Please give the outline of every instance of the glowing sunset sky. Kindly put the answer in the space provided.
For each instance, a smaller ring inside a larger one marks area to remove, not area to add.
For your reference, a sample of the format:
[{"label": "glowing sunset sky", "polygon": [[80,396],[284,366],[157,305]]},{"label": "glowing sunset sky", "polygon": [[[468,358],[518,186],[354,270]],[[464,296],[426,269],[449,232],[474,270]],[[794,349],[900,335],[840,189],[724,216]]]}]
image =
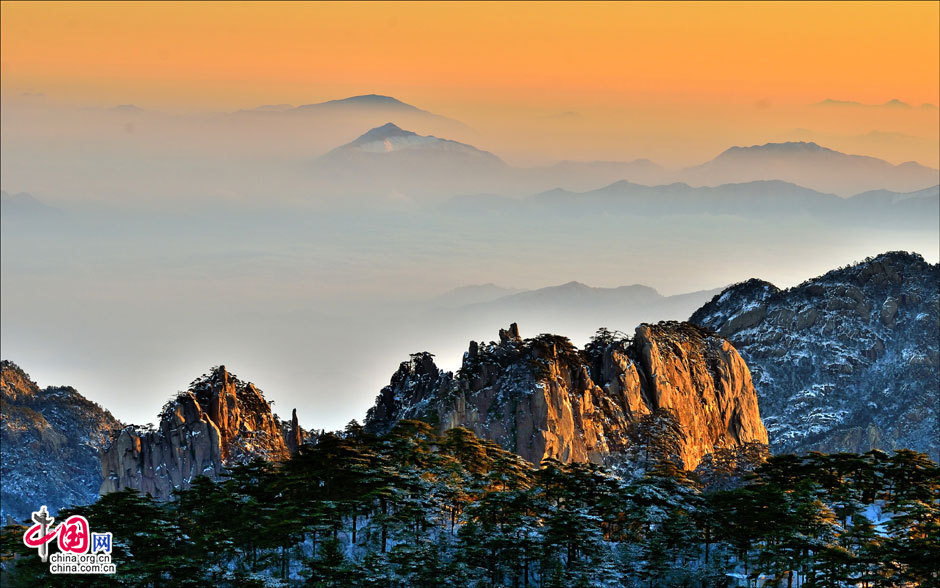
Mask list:
[{"label": "glowing sunset sky", "polygon": [[914,103],[935,102],[938,94],[938,3],[725,4],[468,4],[138,3],[121,5],[108,3],[4,3],[2,24],[3,88],[9,91],[45,91],[84,101],[132,100],[157,105],[193,105],[234,108],[275,100],[299,102],[381,87],[392,91],[407,88],[414,101],[493,100],[528,102],[575,100],[584,102],[668,97],[724,101],[753,100],[813,101],[828,96],[874,103],[896,98]]},{"label": "glowing sunset sky", "polygon": [[[718,144],[747,137],[727,133],[727,110],[778,108],[777,114],[760,113],[734,124],[772,136],[794,128],[820,129],[832,116],[820,112],[791,116],[778,109],[805,105],[829,98],[879,104],[895,98],[917,106],[939,101],[938,2],[828,3],[517,3],[177,3],[44,3],[4,2],[2,9],[2,89],[5,96],[42,93],[49,102],[99,106],[128,103],[161,110],[229,110],[273,103],[301,104],[371,92],[393,95],[417,106],[473,122],[487,117],[513,119],[516,112],[608,112],[586,126],[597,131],[596,145],[606,145],[602,130],[610,126],[610,109],[646,109],[633,130],[642,135],[646,125],[702,126],[705,117],[715,124],[700,129]],[[851,115],[826,131],[835,133],[900,132],[934,140],[936,113],[885,122]],[[935,164],[936,148],[915,150],[926,163]]]}]

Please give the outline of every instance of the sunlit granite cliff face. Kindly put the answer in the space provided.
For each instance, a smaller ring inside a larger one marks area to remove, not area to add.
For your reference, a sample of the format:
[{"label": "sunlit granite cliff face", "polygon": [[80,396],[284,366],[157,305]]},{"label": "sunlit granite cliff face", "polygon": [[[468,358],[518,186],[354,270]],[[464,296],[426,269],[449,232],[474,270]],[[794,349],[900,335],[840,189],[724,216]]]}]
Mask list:
[{"label": "sunlit granite cliff face", "polygon": [[784,291],[760,280],[751,280],[728,288],[695,313],[690,320],[720,333],[736,346],[752,371],[763,417],[770,433],[771,449],[781,452],[838,451],[863,452],[873,448],[892,449],[907,448],[925,452],[935,461],[940,460],[940,348],[940,265],[927,263],[920,255],[893,251],[826,274]]},{"label": "sunlit granite cliff face", "polygon": [[28,519],[31,513],[44,504],[52,514],[65,507],[92,503],[97,497],[101,479],[99,457],[112,432],[123,426],[108,411],[88,400],[71,387],[49,387],[42,389],[21,369],[12,362],[4,361],[0,363],[0,501],[0,523],[5,524],[8,516],[19,522]]},{"label": "sunlit granite cliff face", "polygon": [[190,389],[169,402],[161,412],[159,426],[153,431],[134,426],[125,427],[102,455],[101,468],[103,479],[100,490],[102,494],[126,488],[137,489],[159,499],[168,499],[174,489],[187,489],[196,476],[220,477],[224,466],[247,462],[256,457],[277,461],[287,458],[299,445],[303,436],[294,412],[291,424],[281,423],[262,394],[253,384],[241,382],[221,365],[191,384]]},{"label": "sunlit granite cliff face", "polygon": [[481,345],[472,341],[456,374],[439,370],[428,352],[416,354],[401,365],[366,416],[367,430],[386,432],[400,419],[421,419],[432,423],[441,431],[461,425],[536,464],[544,458],[616,464],[630,445],[627,432],[632,422],[659,408],[672,410],[681,425],[680,459],[686,468],[694,468],[705,454],[717,447],[728,447],[749,442],[767,442],[767,433],[761,421],[748,367],[728,342],[700,328],[682,322],[639,326],[633,339],[601,336],[579,351],[564,337],[545,335],[523,340],[515,324],[500,333],[500,341]]}]

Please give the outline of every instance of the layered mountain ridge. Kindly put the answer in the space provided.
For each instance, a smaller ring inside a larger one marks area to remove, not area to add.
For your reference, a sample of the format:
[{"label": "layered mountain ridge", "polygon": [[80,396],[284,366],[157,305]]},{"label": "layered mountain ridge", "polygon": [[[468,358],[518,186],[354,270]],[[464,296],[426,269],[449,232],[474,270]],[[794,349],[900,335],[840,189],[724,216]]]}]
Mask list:
[{"label": "layered mountain ridge", "polygon": [[741,217],[751,219],[765,219],[769,215],[792,218],[813,217],[832,225],[913,228],[934,228],[940,220],[940,186],[936,185],[911,192],[895,192],[888,190],[873,190],[845,198],[820,192],[780,180],[760,180],[741,183],[694,187],[684,183],[650,186],[623,181],[585,192],[574,192],[556,189],[520,199],[495,197],[490,195],[457,197],[444,204],[445,210],[461,215],[484,214],[511,214],[533,216],[589,218],[599,215],[657,218],[697,215]]},{"label": "layered mountain ridge", "polygon": [[927,453],[935,461],[940,460],[940,408],[940,341],[940,265],[927,263],[920,255],[903,252],[890,252],[831,272],[784,291],[765,281],[754,279],[730,287],[693,314],[690,321],[716,331],[734,344],[750,368],[774,452],[839,451],[864,452],[874,448],[887,450],[906,448]]},{"label": "layered mountain ridge", "polygon": [[936,184],[940,178],[939,170],[923,166],[915,162],[906,162],[896,165],[874,157],[842,153],[819,145],[814,142],[793,141],[744,147],[740,146],[731,147],[706,163],[685,169],[680,175],[681,180],[698,185],[713,185],[773,179],[791,182],[825,192],[848,196],[872,189],[885,189],[902,192],[915,191]]},{"label": "layered mountain ridge", "polygon": [[922,190],[940,183],[940,171],[911,161],[896,165],[875,157],[845,153],[808,141],[791,141],[748,146],[732,146],[710,160],[698,165],[668,171],[646,159],[620,162],[606,161],[563,161],[550,165],[531,168],[511,167],[494,154],[468,144],[402,129],[392,121],[363,133],[360,137],[321,156],[315,166],[321,176],[363,181],[357,174],[379,175],[382,180],[413,190],[418,187],[410,173],[420,173],[426,182],[439,180],[439,166],[445,166],[455,184],[443,193],[461,193],[476,188],[488,193],[506,190],[517,193],[557,189],[568,190],[608,182],[614,187],[621,182],[653,185],[657,188],[682,187],[713,187],[762,182],[794,184],[807,192],[846,197],[872,190],[888,190],[901,193]]},{"label": "layered mountain ridge", "polygon": [[846,197],[872,190],[886,190],[903,193],[927,189],[940,183],[940,171],[911,161],[896,165],[875,157],[843,153],[807,140],[730,147],[714,158],[701,164],[680,169],[667,170],[646,159],[627,161],[562,161],[538,167],[513,167],[492,153],[469,144],[403,129],[392,121],[364,132],[352,141],[333,149],[316,160],[313,168],[320,179],[352,190],[403,190],[406,194],[430,197],[501,194],[516,197],[543,192],[580,204],[581,197],[572,197],[568,190],[580,191],[607,185],[592,192],[617,188],[621,182],[659,191],[688,192],[691,186],[727,192],[739,184],[792,184],[798,199]]},{"label": "layered mountain ridge", "polygon": [[367,414],[365,428],[381,434],[401,419],[421,419],[432,423],[440,430],[464,426],[483,438],[488,439],[536,464],[544,458],[612,464],[624,461],[630,446],[630,428],[639,418],[666,408],[676,416],[682,432],[678,458],[690,470],[713,448],[767,441],[747,366],[729,343],[703,329],[684,323],[661,323],[639,326],[633,339],[604,334],[580,351],[564,337],[544,334],[531,339],[522,339],[515,324],[500,333],[500,341],[487,344],[472,342],[456,374],[438,369],[429,353],[415,354],[399,368]]}]

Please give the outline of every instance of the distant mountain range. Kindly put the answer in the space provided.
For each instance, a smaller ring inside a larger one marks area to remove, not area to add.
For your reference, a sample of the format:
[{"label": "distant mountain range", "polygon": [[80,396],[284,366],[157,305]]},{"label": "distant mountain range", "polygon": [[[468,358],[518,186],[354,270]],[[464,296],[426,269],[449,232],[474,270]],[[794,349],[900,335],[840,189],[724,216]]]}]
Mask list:
[{"label": "distant mountain range", "polygon": [[665,296],[648,286],[638,284],[607,288],[590,286],[575,280],[559,285],[521,291],[490,285],[458,288],[429,300],[424,318],[430,324],[448,325],[450,330],[476,332],[495,329],[512,321],[517,321],[535,332],[563,332],[574,337],[587,336],[600,326],[631,329],[645,321],[677,320],[685,318],[719,292],[722,288]]},{"label": "distant mountain range", "polygon": [[722,290],[716,289],[670,296],[664,296],[652,287],[640,284],[626,285],[615,287],[594,287],[575,280],[563,284],[528,290],[508,288],[494,284],[474,285],[455,288],[429,300],[433,306],[441,308],[479,308],[484,307],[523,308],[540,307],[545,308],[554,306],[572,308],[583,304],[596,307],[657,303],[665,300],[682,299],[690,297],[707,297]]},{"label": "distant mountain range", "polygon": [[[911,161],[895,165],[879,158],[836,151],[809,140],[825,138],[862,153],[892,141],[896,148],[891,153],[909,153],[911,145],[898,147],[898,142],[922,141],[919,137],[900,137],[887,132],[867,138],[840,138],[797,129],[785,136],[807,140],[730,147],[709,161],[681,169],[667,169],[648,159],[625,161],[564,161],[533,167],[509,166],[466,124],[387,95],[367,94],[308,104],[270,104],[201,120],[208,141],[223,140],[216,150],[237,149],[239,144],[287,159],[323,154],[315,167],[318,194],[333,193],[349,196],[400,194],[410,197],[443,197],[480,192],[520,196],[558,188],[575,191],[590,190],[622,180],[651,187],[679,182],[695,186],[713,186],[762,180],[781,180],[824,193],[846,196],[873,190],[909,192],[940,184],[940,171]],[[380,140],[370,152],[392,155],[340,161],[336,152],[348,153],[377,135],[391,135],[391,150]],[[828,99],[818,104],[822,108],[871,107],[860,103]],[[139,107],[127,104],[109,109],[114,116],[141,115]],[[915,107],[893,99],[876,108],[903,110]],[[144,116],[122,118],[126,125],[143,125]],[[936,108],[929,103],[915,108]],[[407,150],[407,158],[397,152]]]},{"label": "distant mountain range", "polygon": [[[906,109],[911,109],[915,107],[910,104],[897,99],[893,99],[881,104],[867,104],[856,101],[831,99],[826,99],[812,105],[814,106],[835,107],[864,107],[883,108]],[[922,103],[919,108],[927,110],[936,110],[937,106],[930,103]]]},{"label": "distant mountain range", "polygon": [[448,308],[454,308],[474,304],[489,302],[522,291],[518,289],[502,287],[492,283],[464,286],[453,289],[433,298],[429,302],[433,307]]},{"label": "distant mountain range", "polygon": [[940,183],[940,171],[911,162],[894,165],[873,157],[846,154],[820,146],[813,142],[785,142],[751,146],[729,148],[711,161],[681,171],[678,178],[693,185],[715,185],[763,180],[781,180],[823,192],[847,196],[869,190],[880,189],[905,192],[922,189]]},{"label": "distant mountain range", "polygon": [[583,305],[598,306],[617,306],[627,304],[648,304],[665,299],[652,287],[637,284],[612,288],[592,287],[577,281],[572,281],[565,284],[507,295],[490,302],[481,304],[521,310],[526,308],[543,307],[575,307]]},{"label": "distant mountain range", "polygon": [[620,181],[602,188],[585,192],[573,192],[557,189],[524,198],[512,198],[490,195],[458,196],[442,205],[443,210],[456,214],[493,214],[562,215],[576,217],[607,215],[658,217],[698,215],[726,215],[754,218],[807,216],[840,224],[848,223],[878,226],[893,226],[933,228],[940,222],[940,186],[904,193],[881,190],[866,192],[847,198],[819,192],[783,181],[757,181],[708,187],[693,187],[683,183],[654,186],[647,186]]},{"label": "distant mountain range", "polygon": [[788,182],[813,191],[845,197],[871,190],[912,192],[940,184],[940,171],[911,161],[896,165],[874,157],[846,154],[809,142],[788,142],[730,148],[706,163],[671,172],[646,159],[627,162],[561,162],[548,166],[529,168],[510,167],[496,155],[468,144],[405,130],[390,122],[370,130],[351,142],[334,149],[317,160],[315,167],[320,175],[331,179],[348,178],[353,185],[375,189],[396,189],[413,193],[454,194],[473,192],[498,192],[506,190],[517,195],[551,189],[602,185],[606,182],[623,180],[635,183],[662,185],[676,182],[696,186],[716,186],[762,181]]}]

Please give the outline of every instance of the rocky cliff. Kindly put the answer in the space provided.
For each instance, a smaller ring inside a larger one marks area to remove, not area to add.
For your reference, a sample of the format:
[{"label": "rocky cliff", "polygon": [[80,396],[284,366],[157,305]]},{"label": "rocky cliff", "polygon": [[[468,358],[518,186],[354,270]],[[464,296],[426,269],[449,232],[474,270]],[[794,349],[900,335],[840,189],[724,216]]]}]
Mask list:
[{"label": "rocky cliff", "polygon": [[656,409],[671,409],[681,425],[679,457],[686,468],[694,468],[704,455],[716,447],[730,447],[752,441],[767,442],[748,368],[733,347],[726,341],[698,327],[681,322],[639,326],[632,340],[603,331],[582,350],[576,349],[566,338],[549,334],[522,340],[516,325],[500,332],[500,342],[471,343],[456,374],[438,369],[429,353],[415,354],[399,368],[367,414],[366,428],[383,433],[399,420],[417,418],[433,423],[441,431],[460,425],[537,464],[546,456],[565,461],[588,461],[611,464],[621,461],[630,444],[630,425]]},{"label": "rocky cliff", "polygon": [[216,478],[222,474],[223,467],[249,461],[257,457],[269,460],[283,460],[302,443],[304,433],[297,423],[295,410],[290,426],[279,420],[262,394],[253,384],[243,382],[220,366],[192,383],[189,390],[180,394],[162,409],[158,428],[151,430],[134,426],[124,427],[104,452],[101,461],[103,480],[100,489],[102,494],[126,488],[138,489],[159,499],[168,499],[174,489],[187,489],[194,478],[200,475]]},{"label": "rocky cliff", "polygon": [[757,279],[730,287],[691,316],[691,321],[714,330],[732,342],[750,367],[773,450],[784,452],[824,451],[828,452],[907,448],[927,453],[936,462],[940,457],[940,427],[937,408],[940,403],[940,266],[926,263],[920,255],[893,251],[829,273],[784,291]]},{"label": "rocky cliff", "polygon": [[99,455],[109,438],[111,431],[120,429],[122,425],[110,413],[69,387],[49,387],[42,389],[21,369],[11,362],[3,361],[0,365],[0,521],[5,525],[8,516],[18,521],[27,520],[32,512],[45,504],[53,514],[66,506],[88,504],[97,499],[101,479]]}]

